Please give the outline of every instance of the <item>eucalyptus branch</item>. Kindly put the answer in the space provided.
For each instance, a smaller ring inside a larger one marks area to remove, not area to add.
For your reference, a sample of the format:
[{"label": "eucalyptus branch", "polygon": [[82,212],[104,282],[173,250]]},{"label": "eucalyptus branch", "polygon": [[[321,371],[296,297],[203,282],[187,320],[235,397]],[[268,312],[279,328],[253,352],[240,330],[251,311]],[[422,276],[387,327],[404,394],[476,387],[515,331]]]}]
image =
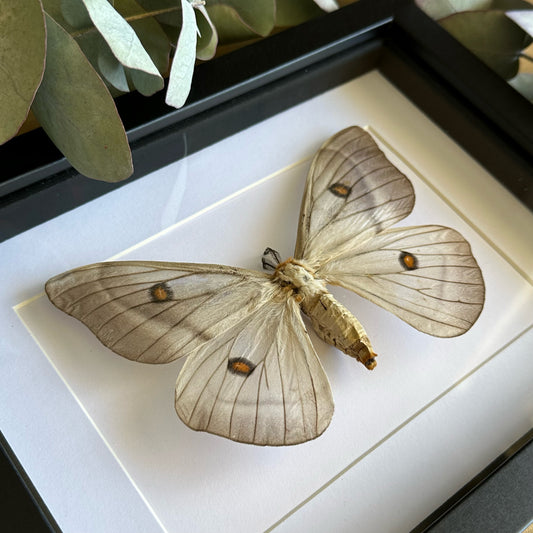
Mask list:
[{"label": "eucalyptus branch", "polygon": [[[123,16],[124,20],[125,20],[129,23],[144,19],[149,18],[155,17],[160,15],[178,11],[181,11],[181,7],[177,6],[152,11],[129,16]],[[70,34],[73,38],[77,38],[83,35],[93,32],[98,31],[94,25],[89,28],[81,29]]]}]

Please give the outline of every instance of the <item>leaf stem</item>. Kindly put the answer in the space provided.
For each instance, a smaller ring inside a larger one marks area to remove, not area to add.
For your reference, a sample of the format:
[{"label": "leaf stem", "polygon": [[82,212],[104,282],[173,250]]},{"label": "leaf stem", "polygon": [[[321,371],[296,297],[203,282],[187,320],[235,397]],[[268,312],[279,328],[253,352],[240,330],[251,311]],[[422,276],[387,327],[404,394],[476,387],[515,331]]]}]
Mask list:
[{"label": "leaf stem", "polygon": [[[134,15],[123,17],[127,22],[132,22],[158,16],[159,15],[177,11],[182,9],[178,6],[172,7],[141,13]],[[71,33],[72,38],[76,38],[88,33],[95,31],[97,31],[95,26],[79,30]]]},{"label": "leaf stem", "polygon": [[521,52],[519,55],[519,57],[529,61],[533,62],[533,56],[531,56],[527,54]]}]

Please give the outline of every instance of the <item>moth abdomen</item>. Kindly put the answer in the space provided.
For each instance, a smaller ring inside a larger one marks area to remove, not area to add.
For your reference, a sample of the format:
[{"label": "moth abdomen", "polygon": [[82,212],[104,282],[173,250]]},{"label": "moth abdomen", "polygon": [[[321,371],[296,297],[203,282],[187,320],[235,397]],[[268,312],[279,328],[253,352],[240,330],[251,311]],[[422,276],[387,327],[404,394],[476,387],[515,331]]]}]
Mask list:
[{"label": "moth abdomen", "polygon": [[307,302],[302,305],[302,310],[311,319],[313,328],[319,337],[329,344],[335,347],[364,364],[367,369],[372,370],[376,365],[375,357],[376,357],[364,328],[356,318],[348,309],[335,299],[331,293],[326,292],[319,295],[314,302]]},{"label": "moth abdomen", "polygon": [[314,330],[321,339],[361,362],[369,369],[373,369],[376,365],[374,353],[367,335],[361,324],[350,311],[334,298],[327,289],[324,281],[316,277],[312,269],[302,261],[288,259],[276,268],[273,278],[280,286],[290,290],[304,313],[311,319]]}]

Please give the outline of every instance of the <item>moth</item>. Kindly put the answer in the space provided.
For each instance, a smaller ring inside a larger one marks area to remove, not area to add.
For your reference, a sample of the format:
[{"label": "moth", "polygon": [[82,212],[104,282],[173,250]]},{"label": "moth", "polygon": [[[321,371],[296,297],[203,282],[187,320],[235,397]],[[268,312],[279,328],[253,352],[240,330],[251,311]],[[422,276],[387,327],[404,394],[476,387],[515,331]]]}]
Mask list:
[{"label": "moth", "polygon": [[319,337],[362,363],[368,370],[376,367],[376,354],[361,323],[329,293],[326,284],[340,285],[385,308],[421,332],[440,337],[451,337],[463,334],[473,325],[483,308],[485,290],[482,274],[467,241],[454,229],[436,225],[391,228],[412,211],[415,199],[412,183],[385,156],[369,133],[355,125],[336,134],[323,144],[311,163],[302,203],[294,256],[282,262],[278,253],[267,247],[262,259],[266,273],[223,265],[142,261],[106,262],[80,267],[52,278],[46,284],[46,293],[53,304],[89,327],[103,344],[121,356],[138,362],[162,364],[189,355],[178,377],[175,392],[175,408],[180,419],[191,429],[205,431],[244,443],[273,446],[298,444],[318,437],[329,425],[334,409],[330,385],[306,329],[301,312],[306,314]]}]

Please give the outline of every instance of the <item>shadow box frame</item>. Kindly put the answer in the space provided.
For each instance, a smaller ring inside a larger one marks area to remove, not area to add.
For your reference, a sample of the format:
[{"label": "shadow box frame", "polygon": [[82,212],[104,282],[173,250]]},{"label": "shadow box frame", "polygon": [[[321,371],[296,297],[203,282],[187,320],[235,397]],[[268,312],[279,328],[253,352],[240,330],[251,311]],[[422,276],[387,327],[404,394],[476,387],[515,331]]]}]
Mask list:
[{"label": "shadow box frame", "polygon": [[[74,170],[40,129],[13,139],[0,148],[3,170],[0,185],[0,241],[5,240],[162,167],[306,100],[372,70],[377,70],[496,178],[529,209],[533,212],[533,106],[422,12],[412,1],[361,0],[339,10],[202,64],[196,68],[191,92],[186,106],[174,111],[164,104],[163,91],[147,99],[134,93],[117,98],[117,105],[128,134],[135,168],[134,175],[125,182],[112,184],[89,180]],[[533,430],[526,434],[422,522],[414,531],[427,531],[449,524],[450,528],[476,516],[483,517],[494,504],[494,498],[512,492],[514,498],[505,498],[507,509],[493,525],[509,531],[509,516],[514,516],[517,525],[533,518],[533,504],[527,505],[517,494],[531,494],[533,483],[519,474],[533,465]],[[6,439],[2,435],[2,493],[13,492],[9,500],[10,512],[26,513],[26,519],[42,530],[59,531],[59,527],[43,502]]]}]

